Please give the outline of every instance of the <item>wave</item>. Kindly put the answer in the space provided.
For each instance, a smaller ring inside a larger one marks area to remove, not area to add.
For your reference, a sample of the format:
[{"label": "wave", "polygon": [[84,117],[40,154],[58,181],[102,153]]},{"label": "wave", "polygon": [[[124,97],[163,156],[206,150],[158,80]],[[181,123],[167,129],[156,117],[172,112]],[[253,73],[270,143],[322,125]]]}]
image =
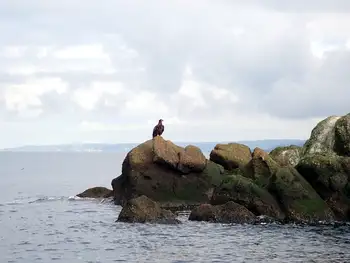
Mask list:
[{"label": "wave", "polygon": [[26,204],[45,203],[49,202],[66,201],[70,202],[79,201],[97,201],[97,200],[101,203],[108,203],[112,201],[112,198],[108,198],[100,200],[99,199],[89,198],[83,198],[76,196],[41,196],[39,197],[28,197],[18,198],[12,201],[4,203],[0,203],[0,206],[5,206],[22,205]]}]

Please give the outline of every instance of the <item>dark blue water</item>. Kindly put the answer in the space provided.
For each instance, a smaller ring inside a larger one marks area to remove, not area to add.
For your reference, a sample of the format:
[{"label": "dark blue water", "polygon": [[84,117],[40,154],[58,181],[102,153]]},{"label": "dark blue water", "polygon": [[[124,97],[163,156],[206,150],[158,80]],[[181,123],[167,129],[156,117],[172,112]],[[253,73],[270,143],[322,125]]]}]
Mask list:
[{"label": "dark blue water", "polygon": [[184,224],[175,226],[161,225],[115,223],[121,207],[114,206],[107,200],[78,199],[73,196],[91,186],[105,186],[110,188],[110,180],[119,174],[124,155],[111,153],[0,153],[0,262],[88,262],[350,262],[350,226],[304,226],[268,224],[260,225],[229,225],[189,222],[186,215],[178,216]]}]

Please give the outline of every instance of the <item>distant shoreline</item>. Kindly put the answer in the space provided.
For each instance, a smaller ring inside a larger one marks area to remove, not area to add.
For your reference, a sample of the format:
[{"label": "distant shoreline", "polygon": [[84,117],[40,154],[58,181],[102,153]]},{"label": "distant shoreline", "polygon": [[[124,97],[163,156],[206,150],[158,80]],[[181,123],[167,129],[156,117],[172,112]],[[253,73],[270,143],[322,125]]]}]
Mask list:
[{"label": "distant shoreline", "polygon": [[[127,152],[141,143],[119,143],[115,144],[99,143],[92,143],[70,144],[48,145],[34,145],[17,147],[0,149],[0,152],[79,152],[102,153],[111,152],[118,153],[122,153]],[[258,147],[266,151],[269,151],[279,146],[286,146],[293,145],[302,146],[305,142],[305,140],[297,139],[268,139],[264,140],[254,140],[230,141],[244,144],[253,149],[253,148]],[[173,142],[180,146],[185,146],[190,144],[194,145],[198,147],[204,152],[210,152],[214,148],[216,144],[221,143],[230,143],[227,141],[220,141],[216,142]]]}]

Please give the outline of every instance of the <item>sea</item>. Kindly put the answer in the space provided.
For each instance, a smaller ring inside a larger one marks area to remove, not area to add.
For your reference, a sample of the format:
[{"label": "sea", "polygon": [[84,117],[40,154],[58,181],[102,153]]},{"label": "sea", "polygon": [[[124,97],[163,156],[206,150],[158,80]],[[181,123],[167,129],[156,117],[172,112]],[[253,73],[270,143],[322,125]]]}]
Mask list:
[{"label": "sea", "polygon": [[111,187],[111,180],[121,174],[121,164],[126,154],[121,153],[41,152],[32,153],[26,152],[0,152],[0,263],[63,262],[67,263],[90,262],[170,262],[174,263],[197,262],[350,262],[350,224],[315,225],[311,226],[290,224],[282,225],[276,223],[246,224],[221,224],[187,221],[188,213],[184,212],[179,215],[182,225],[136,224],[116,222],[121,207],[115,205],[109,200],[82,199],[75,196],[89,187],[98,186]]}]

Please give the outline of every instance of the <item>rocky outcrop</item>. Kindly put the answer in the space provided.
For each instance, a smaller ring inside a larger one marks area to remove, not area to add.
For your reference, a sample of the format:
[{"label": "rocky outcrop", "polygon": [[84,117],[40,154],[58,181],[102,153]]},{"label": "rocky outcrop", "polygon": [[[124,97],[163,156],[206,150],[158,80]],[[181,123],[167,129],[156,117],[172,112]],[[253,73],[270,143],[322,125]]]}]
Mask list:
[{"label": "rocky outcrop", "polygon": [[284,167],[280,165],[272,159],[270,155],[259,148],[255,148],[253,152],[251,161],[246,166],[243,171],[243,175],[233,175],[223,180],[222,184],[214,189],[212,200],[212,204],[219,204],[228,201],[233,201],[244,206],[256,215],[266,215],[278,219],[284,219],[290,221],[316,221],[323,220],[328,221],[333,220],[333,214],[328,206],[306,180],[300,175],[296,169],[290,166]]},{"label": "rocky outcrop", "polygon": [[79,194],[77,194],[78,197],[85,198],[106,198],[113,197],[113,191],[104,187],[92,187],[94,188],[90,188]]},{"label": "rocky outcrop", "polygon": [[284,167],[280,169],[272,176],[269,188],[270,192],[274,194],[276,198],[285,212],[288,220],[291,221],[306,222],[329,221],[335,220],[333,213],[328,206],[311,186],[298,172],[295,168]]},{"label": "rocky outcrop", "polygon": [[219,165],[207,160],[199,149],[194,146],[188,146],[184,148],[178,146],[169,141],[164,140],[161,136],[157,136],[153,140],[149,140],[136,147],[129,152],[124,160],[122,168],[122,175],[116,178],[112,181],[112,185],[115,195],[115,202],[122,205],[129,199],[139,196],[144,195],[161,204],[166,203],[169,208],[170,202],[175,208],[178,204],[181,208],[184,204],[191,205],[196,205],[210,201],[213,188],[220,184],[224,174],[224,169]]},{"label": "rocky outcrop", "polygon": [[257,216],[264,215],[275,218],[280,220],[285,218],[285,216],[274,197],[265,189],[260,187],[253,182],[253,180],[244,177],[240,175],[232,175],[224,180],[221,185],[214,190],[211,202],[211,204],[216,205],[224,204],[227,202],[232,201],[244,206],[251,211]]},{"label": "rocky outcrop", "polygon": [[210,160],[221,165],[227,170],[231,170],[244,167],[251,159],[251,151],[249,147],[245,145],[237,143],[230,143],[228,144],[217,144],[210,154]]},{"label": "rocky outcrop", "polygon": [[338,155],[343,156],[350,156],[350,114],[343,116],[331,116],[323,120],[312,130],[310,138],[305,142],[303,149],[303,155],[313,154],[320,153],[325,153]]},{"label": "rocky outcrop", "polygon": [[[139,145],[131,150],[126,156],[123,162],[122,173],[119,177],[113,179],[112,184],[115,203],[121,205],[126,208],[119,217],[130,218],[124,214],[130,214],[133,207],[145,207],[130,205],[131,200],[136,200],[141,196],[145,196],[157,204],[157,213],[151,213],[158,216],[168,212],[159,212],[158,208],[174,211],[178,209],[192,209],[190,220],[202,220],[216,222],[250,222],[251,216],[265,216],[285,222],[293,221],[310,222],[340,220],[350,220],[349,204],[350,196],[350,114],[343,116],[331,116],[322,121],[312,130],[311,135],[303,147],[293,146],[279,147],[268,153],[259,148],[255,148],[252,153],[249,147],[238,143],[217,144],[210,154],[210,160],[206,159],[200,149],[194,146],[181,147],[158,136]],[[139,218],[145,218],[146,212],[140,212]],[[141,221],[145,219],[136,219]]]},{"label": "rocky outcrop", "polygon": [[219,223],[250,223],[254,222],[255,217],[253,213],[246,208],[234,202],[231,201],[221,205],[214,206],[209,204],[205,204],[201,205],[193,210],[189,216],[189,220],[194,221],[205,221]]},{"label": "rocky outcrop", "polygon": [[326,202],[333,211],[337,220],[350,220],[350,157],[343,157],[322,153],[324,154],[318,153],[320,154],[309,155],[302,159],[299,163],[296,168]]},{"label": "rocky outcrop", "polygon": [[139,196],[139,197],[129,200],[122,209],[119,215],[117,220],[118,222],[139,223],[149,223],[170,224],[176,224],[181,223],[171,211],[163,209],[157,203],[145,196]]},{"label": "rocky outcrop", "polygon": [[277,147],[269,153],[270,157],[274,160],[281,166],[293,166],[293,167],[298,164],[302,155],[302,147],[293,145],[288,146],[278,147]]},{"label": "rocky outcrop", "polygon": [[336,122],[341,118],[338,116],[330,116],[317,124],[315,128],[314,127],[312,131],[309,139],[305,143],[303,149],[303,155],[325,152],[333,152],[335,140],[334,136],[335,126]]},{"label": "rocky outcrop", "polygon": [[334,131],[335,133],[334,146],[334,150],[338,155],[342,156],[346,156],[350,157],[350,113],[342,117],[336,122]]}]

